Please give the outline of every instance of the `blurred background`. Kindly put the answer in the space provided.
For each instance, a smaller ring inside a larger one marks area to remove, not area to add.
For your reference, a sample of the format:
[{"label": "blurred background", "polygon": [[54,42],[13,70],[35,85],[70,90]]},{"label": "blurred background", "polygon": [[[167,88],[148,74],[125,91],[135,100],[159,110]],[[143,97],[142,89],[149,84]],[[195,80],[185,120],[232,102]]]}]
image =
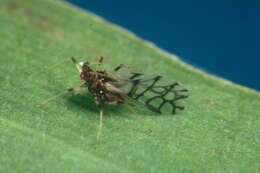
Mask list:
[{"label": "blurred background", "polygon": [[155,1],[127,0],[113,0],[109,1],[103,0],[64,0],[79,7],[92,12],[135,33],[135,34],[143,39],[151,41],[161,48],[180,57],[184,61],[202,69],[208,72],[256,90],[260,91],[260,19],[260,0],[222,0],[200,1],[196,0],[182,1],[167,0]]}]

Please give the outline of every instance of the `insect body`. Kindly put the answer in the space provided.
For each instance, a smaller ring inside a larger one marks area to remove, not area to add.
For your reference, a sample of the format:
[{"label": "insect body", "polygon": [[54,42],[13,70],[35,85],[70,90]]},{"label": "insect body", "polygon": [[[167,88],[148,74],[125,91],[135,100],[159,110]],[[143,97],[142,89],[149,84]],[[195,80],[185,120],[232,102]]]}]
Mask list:
[{"label": "insect body", "polygon": [[[187,92],[188,90],[179,85],[177,82],[168,82],[167,80],[163,80],[163,77],[159,76],[151,77],[147,77],[141,73],[132,72],[130,69],[123,65],[117,66],[113,71],[99,70],[93,70],[90,65],[97,64],[99,67],[103,60],[102,56],[99,61],[90,63],[88,62],[81,62],[79,63],[72,57],[65,60],[66,61],[72,61],[80,73],[80,77],[81,81],[79,86],[69,89],[57,95],[52,97],[38,106],[41,106],[58,97],[68,92],[80,90],[80,88],[87,88],[93,96],[96,104],[99,106],[103,104],[114,105],[114,106],[123,105],[131,105],[127,103],[127,98],[130,99],[135,100],[144,105],[152,111],[159,113],[166,113],[175,114],[177,109],[182,110],[185,108],[176,104],[180,100],[188,97]],[[102,109],[100,109],[100,121],[99,130],[97,136],[97,141],[98,141],[102,125],[103,113]],[[64,62],[59,63],[54,65],[51,68],[60,64]]]},{"label": "insect body", "polygon": [[[97,64],[99,67],[103,60],[102,56],[99,61],[90,63],[88,62],[82,62],[78,63],[72,56],[71,58],[64,60],[66,61],[70,60],[74,63],[80,73],[80,77],[81,81],[79,86],[69,89],[45,101],[41,105],[45,104],[51,100],[54,99],[67,92],[76,91],[81,89],[79,88],[87,88],[93,96],[96,104],[99,105],[105,104],[112,105],[129,105],[126,100],[130,99],[135,100],[144,105],[152,111],[159,113],[166,113],[175,114],[177,109],[182,110],[185,108],[177,104],[179,101],[188,97],[188,90],[182,87],[179,83],[166,80],[161,76],[149,77],[146,76],[141,73],[133,72],[127,67],[123,65],[117,66],[113,71],[99,70],[93,70],[90,65]],[[51,68],[60,64],[58,63],[51,67]]]},{"label": "insect body", "polygon": [[81,80],[84,81],[84,86],[88,88],[89,91],[93,94],[95,101],[97,105],[102,104],[117,105],[121,105],[125,103],[124,101],[124,97],[123,92],[118,88],[111,84],[118,81],[114,78],[108,75],[106,71],[94,71],[89,67],[89,63],[83,63],[82,68],[82,70],[80,76]]}]

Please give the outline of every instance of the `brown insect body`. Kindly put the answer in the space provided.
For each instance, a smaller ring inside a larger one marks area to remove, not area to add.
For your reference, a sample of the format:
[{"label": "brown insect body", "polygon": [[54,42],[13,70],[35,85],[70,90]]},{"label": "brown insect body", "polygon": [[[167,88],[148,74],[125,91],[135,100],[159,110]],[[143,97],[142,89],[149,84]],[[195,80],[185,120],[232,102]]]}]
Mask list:
[{"label": "brown insect body", "polygon": [[102,56],[97,62],[77,62],[72,56],[64,61],[55,64],[48,69],[50,69],[67,61],[72,61],[80,73],[81,80],[80,85],[73,88],[68,89],[48,99],[39,105],[37,106],[41,106],[54,99],[55,99],[68,92],[79,91],[83,87],[88,88],[89,92],[94,96],[95,102],[98,105],[102,104],[115,105],[113,106],[122,105],[131,105],[126,102],[130,99],[134,100],[144,105],[152,111],[159,113],[168,113],[175,114],[177,109],[182,111],[184,107],[178,104],[179,101],[188,97],[188,90],[183,87],[179,83],[172,81],[164,80],[163,77],[158,75],[149,77],[141,73],[134,72],[126,66],[121,64],[115,68],[111,71],[101,70],[93,70],[91,65],[101,65],[103,60]]},{"label": "brown insect body", "polygon": [[117,80],[109,76],[107,72],[103,70],[104,71],[95,71],[90,68],[88,64],[89,63],[84,63],[82,69],[82,71],[80,75],[81,80],[85,81],[84,86],[93,94],[95,101],[97,105],[103,104],[116,105],[122,105],[125,103],[124,100],[124,95],[122,91],[118,88],[113,85],[112,83],[117,81]]}]

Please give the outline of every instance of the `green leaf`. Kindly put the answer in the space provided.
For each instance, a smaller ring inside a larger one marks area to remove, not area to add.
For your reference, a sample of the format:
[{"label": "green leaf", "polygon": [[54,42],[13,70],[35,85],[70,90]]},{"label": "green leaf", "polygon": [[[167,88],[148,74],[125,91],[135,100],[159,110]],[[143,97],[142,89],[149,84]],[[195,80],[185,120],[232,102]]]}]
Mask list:
[{"label": "green leaf", "polygon": [[[260,116],[260,97],[259,93],[212,76],[193,68],[152,45],[138,38],[132,34],[93,15],[82,11],[60,1],[38,0],[15,1],[11,0],[0,0],[0,144],[0,172],[88,172],[166,172],[260,172],[260,132],[259,128]],[[96,136],[99,122],[99,110],[95,105],[91,96],[86,90],[81,91],[79,95],[67,94],[50,102],[40,109],[36,105],[58,93],[76,85],[79,80],[79,74],[71,63],[65,63],[47,72],[41,71],[53,64],[71,56],[86,61],[94,61],[101,56],[108,57],[113,64],[125,64],[138,69],[149,75],[162,75],[171,80],[178,81],[188,88],[191,96],[184,102],[186,109],[174,115],[159,115],[151,112],[141,105],[136,105],[134,112],[126,106],[116,107],[105,106],[102,134],[100,143],[96,145]]]}]

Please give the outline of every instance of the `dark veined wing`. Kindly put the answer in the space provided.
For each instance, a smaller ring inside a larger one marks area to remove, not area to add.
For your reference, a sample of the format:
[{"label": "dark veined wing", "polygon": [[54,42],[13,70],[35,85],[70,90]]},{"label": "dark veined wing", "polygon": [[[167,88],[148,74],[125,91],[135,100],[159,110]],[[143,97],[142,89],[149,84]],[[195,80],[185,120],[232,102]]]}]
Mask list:
[{"label": "dark veined wing", "polygon": [[177,109],[182,110],[185,108],[177,104],[179,101],[188,97],[188,90],[183,87],[176,82],[172,82],[165,79],[161,76],[147,77],[141,73],[130,72],[129,68],[124,70],[125,66],[121,65],[114,69],[115,74],[119,80],[119,81],[112,84],[123,90],[124,93],[131,98],[140,102],[146,105],[146,107],[155,112],[162,113],[168,113],[175,114]]}]

